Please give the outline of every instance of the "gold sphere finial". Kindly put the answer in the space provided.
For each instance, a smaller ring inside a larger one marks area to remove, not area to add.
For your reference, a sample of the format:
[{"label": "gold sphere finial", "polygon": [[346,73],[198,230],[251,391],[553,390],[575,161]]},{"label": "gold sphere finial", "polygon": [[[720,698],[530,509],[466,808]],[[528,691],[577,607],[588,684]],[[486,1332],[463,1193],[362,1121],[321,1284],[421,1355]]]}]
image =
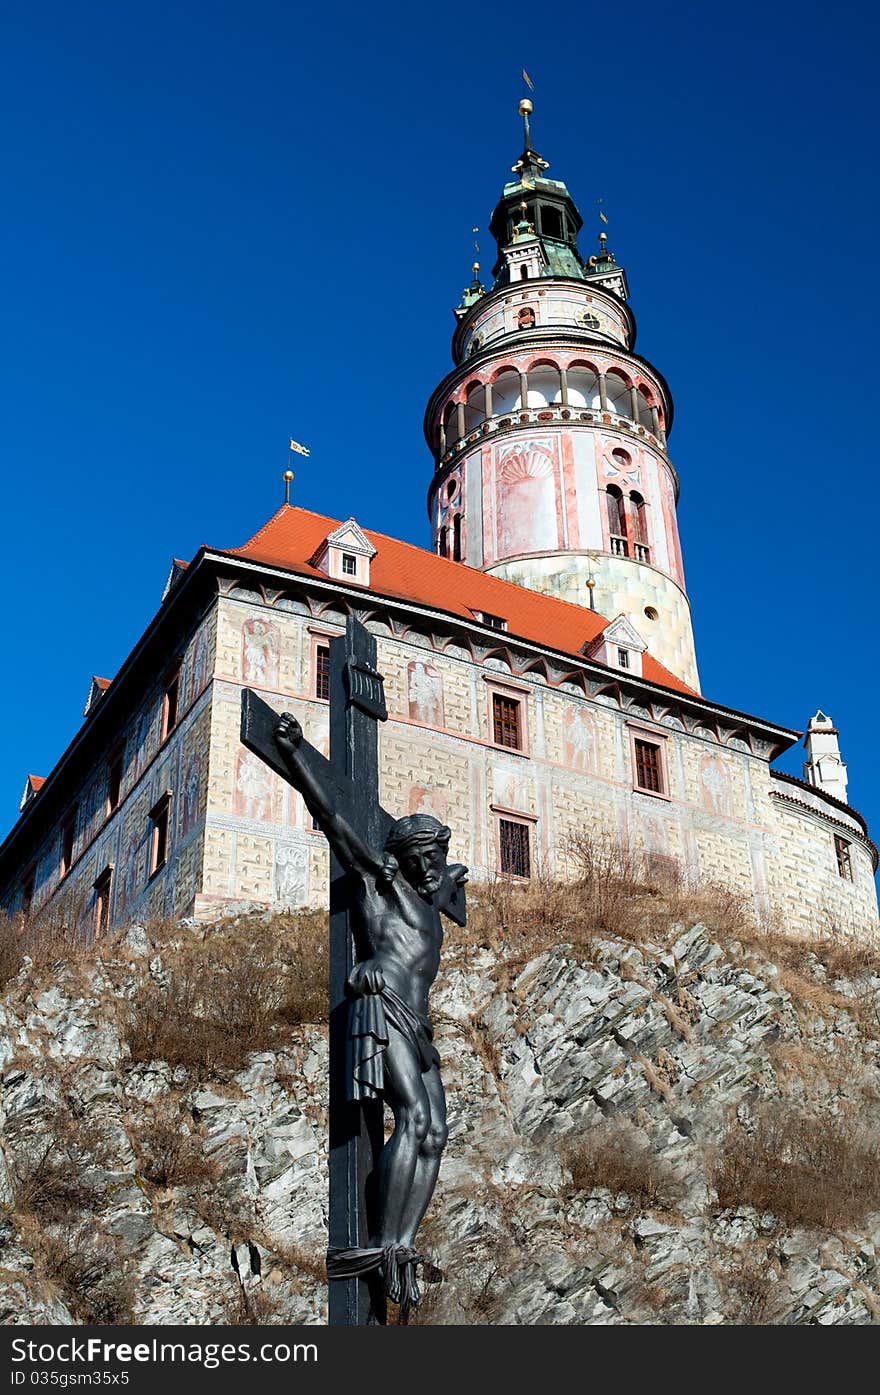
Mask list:
[{"label": "gold sphere finial", "polygon": [[286,469],[283,475],[284,482],[288,484],[294,480],[294,473],[291,469]]},{"label": "gold sphere finial", "polygon": [[520,115],[523,116],[531,114],[534,110],[532,101],[527,98],[520,99],[518,110]]},{"label": "gold sphere finial", "polygon": [[604,231],[599,233],[598,238],[599,236],[599,241],[603,244],[607,242],[607,235]]}]

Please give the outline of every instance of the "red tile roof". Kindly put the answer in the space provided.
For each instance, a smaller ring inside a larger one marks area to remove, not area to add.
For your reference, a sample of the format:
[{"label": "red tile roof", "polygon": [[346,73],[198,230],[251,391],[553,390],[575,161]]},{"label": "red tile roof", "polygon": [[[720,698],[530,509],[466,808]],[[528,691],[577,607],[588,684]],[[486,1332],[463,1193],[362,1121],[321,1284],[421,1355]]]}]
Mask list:
[{"label": "red tile roof", "polygon": [[[392,598],[415,602],[474,623],[474,611],[486,612],[507,620],[507,633],[581,658],[584,644],[594,639],[607,627],[608,619],[586,608],[536,592],[402,541],[364,529],[365,535],[378,551],[371,564],[370,591]],[[225,554],[302,574],[325,577],[311,562],[329,532],[339,527],[339,521],[296,507],[283,505],[258,532],[241,547],[227,550]],[[649,681],[690,695],[696,692],[647,653],[643,657],[643,676]]]},{"label": "red tile roof", "polygon": [[102,691],[106,691],[110,686],[112,681],[113,680],[98,676],[93,676],[93,683],[97,685]]},{"label": "red tile roof", "polygon": [[42,787],[45,783],[47,777],[43,777],[30,774],[27,777],[27,782],[35,795]]}]

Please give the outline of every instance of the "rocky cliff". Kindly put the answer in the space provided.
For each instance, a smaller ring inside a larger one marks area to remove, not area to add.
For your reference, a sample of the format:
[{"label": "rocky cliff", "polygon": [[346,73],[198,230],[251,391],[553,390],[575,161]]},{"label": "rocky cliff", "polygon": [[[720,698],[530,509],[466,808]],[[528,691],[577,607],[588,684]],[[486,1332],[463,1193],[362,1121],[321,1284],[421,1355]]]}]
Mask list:
[{"label": "rocky cliff", "polygon": [[[476,889],[470,928],[450,931],[433,1003],[449,1100],[450,1138],[432,1208],[419,1239],[427,1261],[420,1322],[521,1324],[730,1323],[870,1323],[880,1318],[876,1246],[880,1239],[877,1114],[880,963],[869,949],[760,934],[731,912],[730,898],[651,892],[610,907],[570,888]],[[0,1181],[0,1322],[275,1323],[324,1321],[323,1251],[326,1243],[326,1029],[323,1023],[324,930],[319,918],[241,915],[218,926],[138,926],[90,951],[53,942],[11,967],[0,1011],[2,1077]]]}]

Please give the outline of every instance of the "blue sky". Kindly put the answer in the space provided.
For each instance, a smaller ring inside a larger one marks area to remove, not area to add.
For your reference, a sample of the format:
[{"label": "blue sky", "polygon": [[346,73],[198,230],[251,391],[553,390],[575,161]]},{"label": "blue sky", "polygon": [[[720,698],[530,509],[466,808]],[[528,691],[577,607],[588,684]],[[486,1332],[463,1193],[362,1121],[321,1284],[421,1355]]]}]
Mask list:
[{"label": "blue sky", "polygon": [[[288,433],[312,446],[311,460],[298,462],[295,501],[427,545],[425,495],[431,464],[420,430],[425,401],[450,364],[451,310],[468,278],[475,224],[491,266],[488,216],[522,142],[516,109],[523,63],[535,81],[534,141],[581,205],[588,251],[602,197],[612,246],[628,273],[641,350],[668,378],[677,406],[670,448],[682,480],[680,523],[705,695],[797,728],[821,705],[839,724],[853,801],[880,833],[880,744],[875,737],[876,617],[872,490],[877,399],[872,362],[877,311],[875,54],[878,11],[863,5],[635,3],[539,11],[520,0],[496,7],[272,3],[33,3],[7,10],[0,73],[0,135],[4,189],[2,354],[6,668],[1,700],[8,737],[0,755],[0,831],[12,824],[26,772],[47,773],[77,728],[92,673],[112,676],[157,607],[171,557],[242,543],[280,503]],[[800,774],[797,749],[781,766]]]}]

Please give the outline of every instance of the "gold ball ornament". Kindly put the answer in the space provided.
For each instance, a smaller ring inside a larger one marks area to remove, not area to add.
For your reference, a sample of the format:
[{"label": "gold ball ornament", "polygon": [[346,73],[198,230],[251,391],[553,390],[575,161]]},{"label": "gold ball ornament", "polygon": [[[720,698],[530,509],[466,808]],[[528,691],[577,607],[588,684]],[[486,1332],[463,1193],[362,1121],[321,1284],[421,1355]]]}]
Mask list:
[{"label": "gold ball ornament", "polygon": [[294,479],[294,472],[289,469],[283,473],[283,478],[286,483],[291,483]]},{"label": "gold ball ornament", "polygon": [[532,113],[534,108],[532,101],[526,98],[520,99],[518,111],[520,115],[524,116]]}]

